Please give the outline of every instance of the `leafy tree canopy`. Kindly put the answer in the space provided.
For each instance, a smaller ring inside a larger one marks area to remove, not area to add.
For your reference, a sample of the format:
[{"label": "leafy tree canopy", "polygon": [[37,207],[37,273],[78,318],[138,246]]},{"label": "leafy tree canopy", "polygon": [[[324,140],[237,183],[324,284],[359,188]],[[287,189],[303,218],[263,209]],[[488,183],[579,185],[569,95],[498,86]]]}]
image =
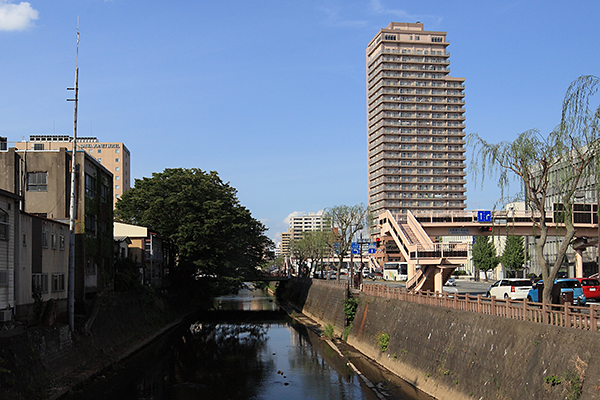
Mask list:
[{"label": "leafy tree canopy", "polygon": [[496,250],[494,245],[492,241],[490,241],[488,236],[476,236],[472,251],[472,259],[474,264],[476,268],[482,271],[486,272],[495,268],[498,264],[498,259],[496,255]]},{"label": "leafy tree canopy", "polygon": [[236,190],[221,180],[216,171],[207,172],[194,168],[190,169],[176,168],[153,174],[151,178],[136,179],[135,187],[124,193],[116,204],[115,219],[121,222],[147,227],[158,232],[169,240],[174,247],[177,263],[175,270],[172,274],[181,281],[189,283],[200,277],[217,279],[220,286],[227,290],[236,290],[245,279],[252,276],[263,263],[273,244],[265,235],[266,229],[262,223],[254,219],[246,208],[240,205],[236,195]]},{"label": "leafy tree canopy", "polygon": [[339,281],[340,277],[339,271],[342,267],[344,257],[349,253],[353,237],[358,232],[370,224],[371,215],[367,207],[363,204],[360,204],[352,206],[342,205],[325,209],[325,216],[331,223],[331,227],[337,231],[337,237],[332,243],[337,243],[335,246],[335,252],[339,262],[337,278]]},{"label": "leafy tree canopy", "polygon": [[511,235],[507,237],[506,244],[502,255],[500,261],[507,269],[515,271],[520,270],[524,268],[524,263],[525,259],[524,254],[524,241],[523,237]]},{"label": "leafy tree canopy", "polygon": [[[332,231],[328,229],[324,230],[307,231],[302,234],[302,238],[291,243],[291,252],[298,261],[301,270],[300,273],[309,275],[315,272],[318,262],[330,254],[333,242],[336,241]],[[310,260],[309,268],[306,269],[307,260]]]}]

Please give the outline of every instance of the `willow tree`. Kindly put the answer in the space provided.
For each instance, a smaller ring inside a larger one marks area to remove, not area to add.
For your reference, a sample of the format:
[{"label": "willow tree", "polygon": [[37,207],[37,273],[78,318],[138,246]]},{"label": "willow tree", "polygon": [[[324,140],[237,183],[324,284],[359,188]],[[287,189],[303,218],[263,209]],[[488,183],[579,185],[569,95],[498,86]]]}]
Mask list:
[{"label": "willow tree", "polygon": [[[598,91],[600,80],[597,76],[582,76],[573,82],[567,90],[563,103],[560,124],[546,137],[542,136],[539,131],[534,129],[523,132],[513,142],[490,143],[482,139],[477,133],[468,135],[467,144],[473,148],[473,157],[470,166],[477,182],[479,173],[482,181],[487,177],[499,177],[498,183],[503,199],[507,195],[511,179],[517,181],[522,190],[521,196],[525,201],[528,209],[533,211],[531,220],[533,227],[532,235],[535,239],[535,253],[541,268],[544,285],[543,300],[550,303],[553,283],[565,257],[569,246],[576,234],[572,218],[572,206],[581,187],[592,185],[598,193],[598,187],[595,183],[595,177],[600,176],[599,157],[595,157],[599,147],[599,131],[600,107],[594,110],[590,108],[590,99]],[[560,237],[560,244],[555,262],[551,264],[544,258],[544,249],[549,235],[548,217],[552,211],[556,211],[554,221],[560,221],[560,233],[557,225],[556,235]],[[559,206],[553,209],[554,203]]]},{"label": "willow tree", "polygon": [[343,205],[326,208],[324,217],[329,221],[334,232],[334,239],[332,242],[333,249],[338,259],[338,270],[337,279],[339,280],[344,257],[349,253],[353,237],[358,232],[370,225],[370,220],[371,216],[367,207],[363,204],[351,206]]}]

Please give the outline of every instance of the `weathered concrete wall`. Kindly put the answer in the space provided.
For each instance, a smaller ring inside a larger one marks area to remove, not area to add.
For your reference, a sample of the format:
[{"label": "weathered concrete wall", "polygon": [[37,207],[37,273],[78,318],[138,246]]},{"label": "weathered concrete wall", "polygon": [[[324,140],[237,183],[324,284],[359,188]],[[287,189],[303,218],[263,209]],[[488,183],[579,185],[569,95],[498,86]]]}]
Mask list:
[{"label": "weathered concrete wall", "polygon": [[337,332],[342,332],[345,326],[345,315],[343,309],[343,303],[347,296],[347,284],[332,281],[328,281],[304,279],[294,279],[280,286],[278,292],[278,296],[282,296],[285,301],[291,304],[316,321],[322,324],[332,324]]},{"label": "weathered concrete wall", "polygon": [[[356,317],[348,339],[348,343],[420,389],[439,399],[561,399],[568,398],[572,383],[576,385],[578,380],[584,381],[580,399],[600,399],[600,333],[548,326],[530,322],[513,320],[468,312],[361,295]],[[339,330],[343,329],[343,301],[347,293],[344,287],[329,287],[304,281],[292,282],[286,293],[295,295],[295,304],[306,313],[324,324],[331,323]],[[388,348],[381,352],[378,338],[380,334],[389,334]],[[561,384],[553,386],[545,382],[545,377],[559,377]]]},{"label": "weathered concrete wall", "polygon": [[[569,374],[573,383],[577,379],[584,379],[583,393],[580,399],[595,399],[599,397],[600,333],[548,326],[530,322],[519,321],[473,313],[361,295],[359,307],[348,342],[362,352],[429,394],[441,399],[564,399],[570,389]],[[378,336],[382,333],[389,334],[389,346],[382,352],[378,343]],[[553,375],[561,379],[563,384],[554,386],[545,383],[545,377]]]},{"label": "weathered concrete wall", "polygon": [[72,335],[68,326],[44,327],[35,327],[19,332],[8,332],[0,336],[0,400],[11,399],[22,399],[49,398],[53,393],[46,390],[49,383],[58,389],[76,384],[88,374],[93,373],[119,359],[143,340],[164,326],[171,317],[163,302],[135,294],[120,294],[106,298],[88,334],[80,334]]}]

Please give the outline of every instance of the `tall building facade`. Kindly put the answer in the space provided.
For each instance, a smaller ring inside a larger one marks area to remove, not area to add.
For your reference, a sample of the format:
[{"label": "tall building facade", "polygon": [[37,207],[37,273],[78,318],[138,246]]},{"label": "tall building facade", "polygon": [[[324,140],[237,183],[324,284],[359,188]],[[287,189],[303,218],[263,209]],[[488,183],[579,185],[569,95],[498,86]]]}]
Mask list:
[{"label": "tall building facade", "polygon": [[[130,150],[121,142],[99,142],[96,137],[77,137],[77,143],[78,150],[83,150],[94,158],[113,174],[113,206],[121,195],[131,188],[131,176],[130,174],[131,162]],[[73,139],[71,136],[59,135],[31,135],[29,141],[15,142],[15,150],[31,150],[36,151],[53,150],[57,150],[62,147],[72,151],[72,145]]]},{"label": "tall building facade", "polygon": [[375,214],[387,209],[396,215],[408,211],[438,211],[445,212],[465,209],[466,194],[464,132],[464,78],[450,77],[448,43],[445,32],[424,31],[422,23],[400,23],[392,22],[371,40],[366,50],[369,204]]},{"label": "tall building facade", "polygon": [[290,254],[290,235],[289,231],[287,232],[282,232],[281,235],[281,254],[285,256],[289,256]]},{"label": "tall building facade", "polygon": [[290,226],[288,231],[290,235],[290,241],[296,241],[301,239],[304,232],[309,231],[315,231],[329,229],[331,228],[330,224],[324,219],[322,210],[318,213],[310,212],[308,215],[296,216],[290,218]]}]

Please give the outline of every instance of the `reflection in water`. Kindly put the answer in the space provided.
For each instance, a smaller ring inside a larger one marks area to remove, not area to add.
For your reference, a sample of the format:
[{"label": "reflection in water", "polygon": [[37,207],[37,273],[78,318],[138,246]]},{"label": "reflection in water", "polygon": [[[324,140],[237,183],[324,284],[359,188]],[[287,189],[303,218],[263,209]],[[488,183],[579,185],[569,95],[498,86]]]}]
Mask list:
[{"label": "reflection in water", "polygon": [[265,374],[274,368],[273,363],[268,360],[263,360],[259,355],[265,348],[268,330],[268,326],[257,324],[202,324],[202,329],[197,329],[199,323],[195,323],[187,336],[183,336],[177,349],[176,362],[172,371],[173,397],[177,399],[198,398],[202,394],[203,398],[248,399],[257,395]]},{"label": "reflection in water", "polygon": [[[375,394],[363,385],[360,380],[327,344],[302,326],[292,326],[291,321],[280,313],[276,304],[271,298],[258,291],[243,290],[239,295],[217,298],[214,307],[225,311],[210,313],[207,317],[172,332],[137,354],[96,379],[86,383],[85,387],[64,399],[108,399],[172,399],[176,400],[201,399],[254,399],[269,400],[273,399],[377,400]],[[256,319],[255,314],[268,317],[259,323],[248,323]],[[224,321],[218,319],[224,316],[237,319]],[[256,310],[260,312],[239,312],[235,310]]]}]

